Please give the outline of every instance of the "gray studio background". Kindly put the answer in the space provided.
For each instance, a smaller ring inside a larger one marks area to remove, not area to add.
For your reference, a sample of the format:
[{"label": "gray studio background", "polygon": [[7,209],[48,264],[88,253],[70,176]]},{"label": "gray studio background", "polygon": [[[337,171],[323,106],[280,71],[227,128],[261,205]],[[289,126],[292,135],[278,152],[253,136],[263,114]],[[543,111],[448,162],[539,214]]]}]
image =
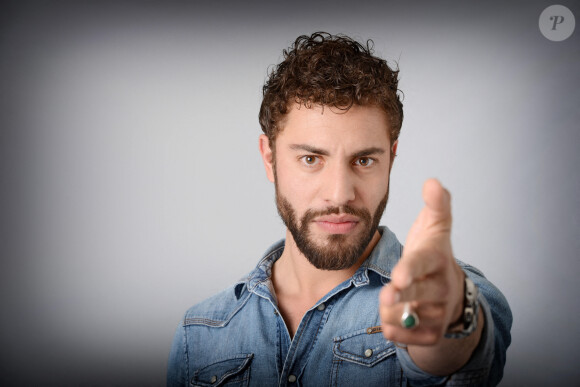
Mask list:
[{"label": "gray studio background", "polygon": [[[220,2],[155,4],[144,2],[103,3],[43,2],[3,3],[0,9],[0,227],[1,346],[0,379],[2,385],[163,385],[171,337],[186,308],[236,281],[251,269],[269,245],[283,236],[284,229],[275,211],[272,186],[265,177],[258,152],[258,108],[267,68],[281,60],[281,53],[298,35],[323,30],[375,41],[376,54],[399,62],[406,114],[391,180],[391,198],[383,219],[403,241],[422,204],[420,194],[423,180],[434,175],[452,191],[454,216],[453,243],[456,256],[480,268],[504,292],[512,307],[514,322],[503,386],[579,384],[578,356],[580,304],[577,280],[580,244],[579,114],[580,58],[578,29],[566,42],[549,42],[538,30],[538,16],[552,2],[356,2]],[[566,0],[561,3],[580,16],[579,3]]]}]

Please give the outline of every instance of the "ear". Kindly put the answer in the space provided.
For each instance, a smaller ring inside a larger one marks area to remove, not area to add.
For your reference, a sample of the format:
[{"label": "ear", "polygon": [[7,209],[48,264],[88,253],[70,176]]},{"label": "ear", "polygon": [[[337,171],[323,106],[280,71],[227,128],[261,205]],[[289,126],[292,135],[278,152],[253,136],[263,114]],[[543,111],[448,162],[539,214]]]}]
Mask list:
[{"label": "ear", "polygon": [[268,137],[262,133],[259,138],[259,148],[262,158],[266,172],[267,178],[272,182],[274,182],[274,165],[273,154]]},{"label": "ear", "polygon": [[392,154],[395,155],[396,155],[396,153],[398,145],[398,140],[396,140],[393,144],[391,148],[392,150]]},{"label": "ear", "polygon": [[398,141],[397,139],[393,144],[391,148],[391,162],[389,168],[391,170],[394,163],[395,157],[397,155]]}]

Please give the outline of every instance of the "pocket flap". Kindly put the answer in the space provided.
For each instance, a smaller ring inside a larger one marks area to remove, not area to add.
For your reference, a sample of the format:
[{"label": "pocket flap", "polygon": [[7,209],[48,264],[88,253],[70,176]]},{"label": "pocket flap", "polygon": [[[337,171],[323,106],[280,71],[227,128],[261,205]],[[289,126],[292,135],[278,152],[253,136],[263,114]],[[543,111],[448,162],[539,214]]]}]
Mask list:
[{"label": "pocket flap", "polygon": [[333,352],[338,358],[366,366],[371,367],[391,355],[395,354],[396,350],[394,343],[386,339],[380,332],[370,334],[365,330],[361,330],[351,334],[335,338]]},{"label": "pocket flap", "polygon": [[200,386],[219,386],[226,382],[233,382],[245,380],[249,376],[244,372],[248,369],[254,354],[241,354],[231,358],[216,362],[209,365],[196,371],[192,379],[192,384]]}]

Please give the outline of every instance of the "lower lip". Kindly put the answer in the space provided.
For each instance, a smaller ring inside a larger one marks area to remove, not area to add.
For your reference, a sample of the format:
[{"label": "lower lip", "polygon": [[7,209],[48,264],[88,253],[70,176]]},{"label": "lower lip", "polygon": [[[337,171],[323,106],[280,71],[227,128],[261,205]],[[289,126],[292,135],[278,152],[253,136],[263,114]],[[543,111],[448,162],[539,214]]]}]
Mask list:
[{"label": "lower lip", "polygon": [[321,221],[316,222],[316,224],[325,231],[332,234],[345,234],[350,232],[357,226],[358,222],[345,222],[337,223]]}]

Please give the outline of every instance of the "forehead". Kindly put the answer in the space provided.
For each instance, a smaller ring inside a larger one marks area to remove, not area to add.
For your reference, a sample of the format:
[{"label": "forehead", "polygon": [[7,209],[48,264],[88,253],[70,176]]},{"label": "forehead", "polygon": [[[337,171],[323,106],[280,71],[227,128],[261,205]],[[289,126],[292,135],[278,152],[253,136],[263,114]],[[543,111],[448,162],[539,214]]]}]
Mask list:
[{"label": "forehead", "polygon": [[386,113],[378,107],[354,105],[347,111],[340,110],[332,107],[316,105],[309,108],[297,104],[292,107],[282,123],[282,129],[278,136],[276,142],[301,143],[314,143],[327,146],[340,145],[344,147],[353,146],[372,146],[390,144],[389,135],[389,123]]}]

